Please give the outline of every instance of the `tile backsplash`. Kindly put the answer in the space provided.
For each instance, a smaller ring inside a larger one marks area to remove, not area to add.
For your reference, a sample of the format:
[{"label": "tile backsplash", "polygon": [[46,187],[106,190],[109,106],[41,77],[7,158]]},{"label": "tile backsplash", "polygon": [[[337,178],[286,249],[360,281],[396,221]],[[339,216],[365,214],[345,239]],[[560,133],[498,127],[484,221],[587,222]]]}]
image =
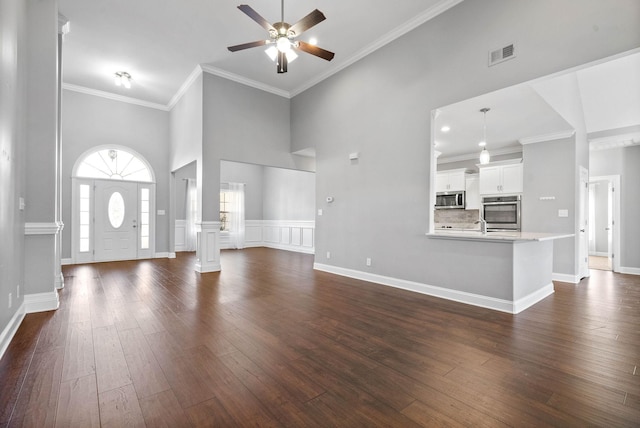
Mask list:
[{"label": "tile backsplash", "polygon": [[461,224],[474,224],[479,218],[480,214],[478,209],[473,210],[455,209],[439,209],[434,211],[434,224],[441,224],[454,225]]}]

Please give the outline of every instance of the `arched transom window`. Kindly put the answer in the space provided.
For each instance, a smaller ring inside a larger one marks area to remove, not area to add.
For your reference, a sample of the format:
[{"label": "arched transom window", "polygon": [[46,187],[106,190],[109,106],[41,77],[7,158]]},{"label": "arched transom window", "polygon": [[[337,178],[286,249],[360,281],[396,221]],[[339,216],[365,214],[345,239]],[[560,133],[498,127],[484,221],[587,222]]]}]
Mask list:
[{"label": "arched transom window", "polygon": [[144,182],[150,182],[154,181],[151,170],[146,162],[141,158],[135,154],[121,148],[104,148],[90,153],[83,158],[77,165],[76,176],[90,178],[122,180]]}]

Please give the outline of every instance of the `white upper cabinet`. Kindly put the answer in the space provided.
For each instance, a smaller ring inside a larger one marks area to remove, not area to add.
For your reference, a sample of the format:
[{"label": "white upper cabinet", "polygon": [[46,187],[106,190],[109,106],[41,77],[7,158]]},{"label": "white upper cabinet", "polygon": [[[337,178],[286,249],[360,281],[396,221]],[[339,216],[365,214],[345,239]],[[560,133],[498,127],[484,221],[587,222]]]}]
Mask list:
[{"label": "white upper cabinet", "polygon": [[466,177],[467,169],[457,169],[446,171],[436,173],[436,192],[465,191],[466,183]]},{"label": "white upper cabinet", "polygon": [[481,166],[479,174],[480,180],[480,194],[485,195],[490,194],[523,193],[523,164],[519,161],[516,163],[511,163],[496,165]]},{"label": "white upper cabinet", "polygon": [[465,209],[468,210],[476,209],[480,209],[481,201],[479,190],[479,178],[478,174],[468,174],[466,178],[466,204]]}]

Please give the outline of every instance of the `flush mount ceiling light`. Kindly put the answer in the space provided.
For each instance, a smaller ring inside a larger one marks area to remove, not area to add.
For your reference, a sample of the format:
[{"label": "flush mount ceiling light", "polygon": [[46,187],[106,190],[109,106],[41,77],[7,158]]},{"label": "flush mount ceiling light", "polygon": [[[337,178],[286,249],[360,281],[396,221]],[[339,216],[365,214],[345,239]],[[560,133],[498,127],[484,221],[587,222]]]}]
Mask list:
[{"label": "flush mount ceiling light", "polygon": [[483,149],[480,154],[479,159],[481,164],[486,164],[490,162],[490,154],[486,147],[487,138],[486,137],[486,114],[491,108],[483,108],[479,111],[484,114],[483,121],[484,119],[483,128],[483,140],[478,144],[483,147]]},{"label": "flush mount ceiling light", "polygon": [[294,39],[305,31],[326,19],[323,13],[316,9],[296,23],[292,25],[284,22],[284,0],[281,0],[281,22],[277,22],[273,24],[269,22],[248,5],[243,5],[237,6],[240,10],[264,28],[269,32],[269,39],[256,41],[228,47],[228,50],[232,52],[267,45],[271,45],[265,52],[277,65],[277,73],[287,73],[287,64],[297,58],[296,50],[303,51],[331,62],[334,56],[334,53],[315,46],[314,43],[308,43],[301,41],[297,41]]},{"label": "flush mount ceiling light", "polygon": [[115,73],[115,82],[116,86],[123,86],[128,89],[131,87],[131,82],[132,78],[130,74],[124,71],[120,71]]}]

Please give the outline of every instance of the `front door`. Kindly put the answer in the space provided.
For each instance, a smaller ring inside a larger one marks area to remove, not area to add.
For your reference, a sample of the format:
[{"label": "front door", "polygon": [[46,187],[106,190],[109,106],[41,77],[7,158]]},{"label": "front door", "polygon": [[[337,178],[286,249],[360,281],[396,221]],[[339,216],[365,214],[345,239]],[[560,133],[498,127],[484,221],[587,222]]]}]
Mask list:
[{"label": "front door", "polygon": [[128,260],[137,258],[138,238],[138,184],[134,182],[128,182],[112,180],[95,180],[95,248],[94,261]]}]

